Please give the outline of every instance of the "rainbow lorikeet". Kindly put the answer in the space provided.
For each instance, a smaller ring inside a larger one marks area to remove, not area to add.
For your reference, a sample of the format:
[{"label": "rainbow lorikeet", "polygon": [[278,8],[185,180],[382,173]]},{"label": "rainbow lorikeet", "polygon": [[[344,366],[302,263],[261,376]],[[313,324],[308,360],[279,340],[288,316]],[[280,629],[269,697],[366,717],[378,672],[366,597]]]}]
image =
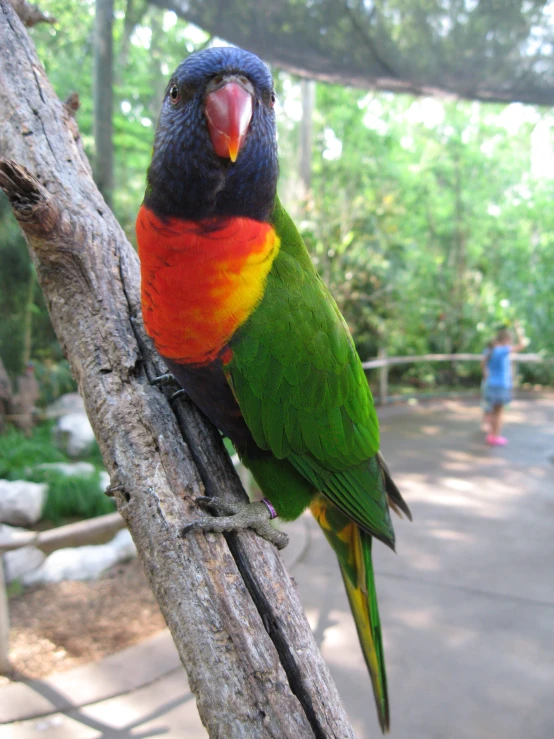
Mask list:
[{"label": "rainbow lorikeet", "polygon": [[379,453],[378,423],[371,393],[345,321],[312,264],[301,237],[276,196],[278,164],[272,76],[257,56],[237,48],[209,48],[189,56],[176,70],[168,84],[156,132],[145,197],[136,222],[142,274],[142,308],[146,329],[175,379],[218,428],[229,437],[266,497],[264,501],[230,507],[215,499],[201,501],[225,516],[198,519],[186,529],[222,531],[251,527],[282,547],[287,537],[270,526],[271,517],[294,520],[309,506],[337,555],[373,685],[381,728],[389,728],[387,684],[371,553],[373,536],[394,548],[394,536],[388,505],[411,516]]}]

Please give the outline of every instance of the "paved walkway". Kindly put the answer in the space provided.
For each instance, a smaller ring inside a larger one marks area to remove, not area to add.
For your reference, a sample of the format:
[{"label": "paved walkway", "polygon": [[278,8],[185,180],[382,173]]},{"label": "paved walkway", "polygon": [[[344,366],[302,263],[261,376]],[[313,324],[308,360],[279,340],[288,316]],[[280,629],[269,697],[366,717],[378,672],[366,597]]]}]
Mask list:
[{"label": "paved walkway", "polygon": [[[483,446],[478,407],[456,402],[385,409],[381,414],[383,451],[414,513],[414,523],[397,521],[397,557],[378,544],[375,548],[377,580],[385,637],[392,710],[391,739],[550,739],[554,733],[554,399],[513,402],[505,429],[511,445],[501,450]],[[145,643],[100,662],[26,685],[14,684],[0,690],[0,739],[174,737],[205,738],[185,676],[166,632]],[[333,554],[312,519],[308,515],[293,525],[294,541],[287,554],[306,611],[360,739],[379,736],[367,674]]]}]

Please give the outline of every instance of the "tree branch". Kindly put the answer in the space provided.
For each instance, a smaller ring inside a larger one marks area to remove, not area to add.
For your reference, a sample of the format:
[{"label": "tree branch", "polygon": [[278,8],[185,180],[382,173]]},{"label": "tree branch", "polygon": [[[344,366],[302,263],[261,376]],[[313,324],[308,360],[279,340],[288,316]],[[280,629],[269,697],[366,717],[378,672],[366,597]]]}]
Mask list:
[{"label": "tree branch", "polygon": [[55,18],[45,15],[37,6],[30,3],[26,0],[10,0],[11,3],[15,11],[23,23],[27,27],[31,27],[40,23],[48,23],[52,24],[57,22]]},{"label": "tree branch", "polygon": [[164,369],[144,332],[140,310],[138,259],[92,181],[74,119],[54,95],[29,38],[7,1],[0,0],[0,48],[6,51],[0,55],[0,156],[11,158],[0,165],[0,183],[26,236],[51,318],[82,395],[115,490],[113,495],[134,539],[150,583],[173,636],[197,699],[201,718],[213,737],[274,737],[278,739],[318,736],[345,739],[354,735],[328,671],[321,658],[290,579],[275,548],[249,532],[227,537],[196,532],[184,538],[180,534],[183,524],[199,515],[193,499],[207,491],[235,500],[245,495],[216,433],[191,403],[179,403],[175,414],[163,393],[148,381]]}]

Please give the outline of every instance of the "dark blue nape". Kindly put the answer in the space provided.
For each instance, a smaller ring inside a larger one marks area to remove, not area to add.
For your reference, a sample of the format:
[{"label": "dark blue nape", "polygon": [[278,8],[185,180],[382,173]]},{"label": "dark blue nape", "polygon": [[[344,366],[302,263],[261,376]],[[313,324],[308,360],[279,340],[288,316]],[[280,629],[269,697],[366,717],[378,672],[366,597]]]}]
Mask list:
[{"label": "dark blue nape", "polygon": [[[156,132],[153,157],[148,173],[145,205],[161,217],[177,217],[187,220],[197,220],[214,217],[243,216],[262,221],[268,220],[274,205],[278,175],[278,167],[275,118],[272,103],[273,84],[270,72],[264,63],[253,54],[234,47],[217,47],[203,50],[192,55],[179,65],[168,85]],[[246,76],[253,85],[255,92],[252,118],[248,135],[235,164],[215,154],[208,131],[204,111],[205,86],[218,74],[226,75],[233,74]],[[168,92],[174,85],[178,87],[181,99],[177,105],[173,105],[168,98]]]}]

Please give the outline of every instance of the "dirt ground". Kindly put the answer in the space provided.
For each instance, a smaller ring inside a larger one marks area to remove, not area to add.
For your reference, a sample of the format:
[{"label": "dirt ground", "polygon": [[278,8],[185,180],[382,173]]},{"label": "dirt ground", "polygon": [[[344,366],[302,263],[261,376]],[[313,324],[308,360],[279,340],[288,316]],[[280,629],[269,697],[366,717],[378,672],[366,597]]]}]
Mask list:
[{"label": "dirt ground", "polygon": [[136,560],[118,565],[106,572],[100,580],[88,582],[69,581],[30,588],[10,599],[10,659],[13,669],[8,676],[0,676],[0,684],[5,681],[39,678],[97,660],[131,645],[138,643],[166,627],[165,623],[149,587],[140,562]]}]

